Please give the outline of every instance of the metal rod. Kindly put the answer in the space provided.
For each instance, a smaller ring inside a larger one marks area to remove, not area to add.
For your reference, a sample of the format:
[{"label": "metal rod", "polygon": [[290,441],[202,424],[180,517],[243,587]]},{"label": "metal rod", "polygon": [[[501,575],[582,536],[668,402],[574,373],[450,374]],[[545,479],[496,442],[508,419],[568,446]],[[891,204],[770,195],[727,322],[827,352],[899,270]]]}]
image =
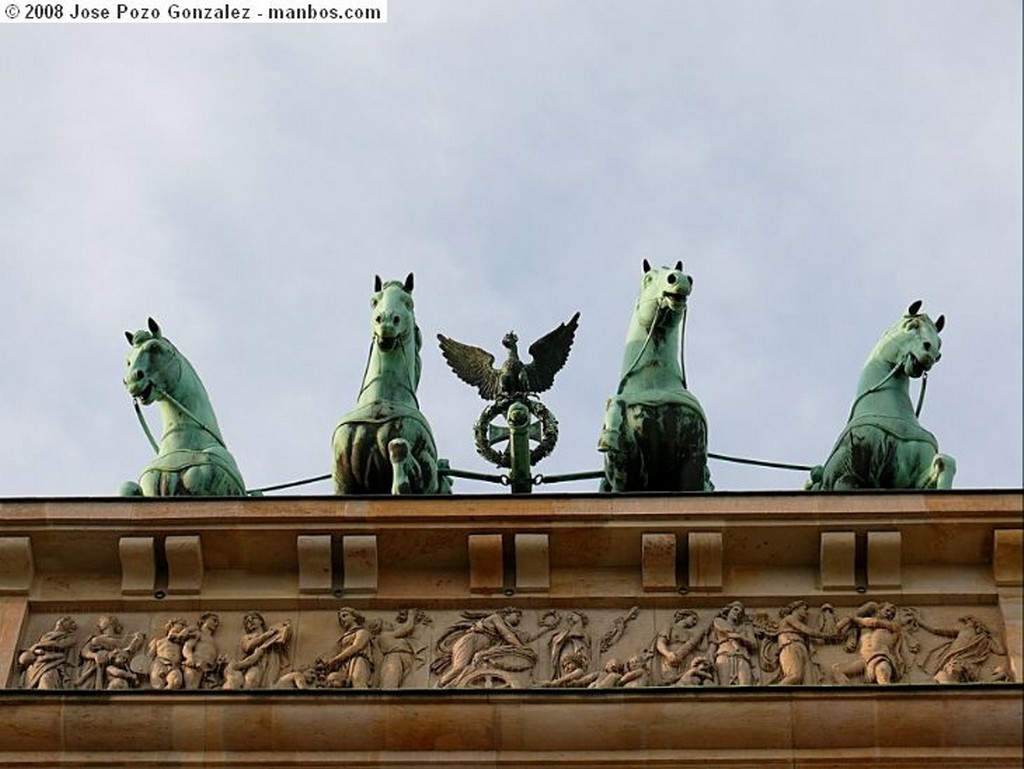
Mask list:
[{"label": "metal rod", "polygon": [[544,484],[575,481],[580,480],[599,479],[604,478],[605,474],[603,470],[598,471],[587,471],[555,475],[537,475],[534,481],[538,484]]},{"label": "metal rod", "polygon": [[483,481],[507,485],[508,481],[507,476],[502,475],[478,473],[471,471],[460,470],[452,468],[438,468],[438,474],[443,476]]},{"label": "metal rod", "polygon": [[806,471],[813,470],[812,466],[775,462],[737,457],[713,453],[709,452],[707,456],[710,458],[729,462],[762,466],[783,469]]}]

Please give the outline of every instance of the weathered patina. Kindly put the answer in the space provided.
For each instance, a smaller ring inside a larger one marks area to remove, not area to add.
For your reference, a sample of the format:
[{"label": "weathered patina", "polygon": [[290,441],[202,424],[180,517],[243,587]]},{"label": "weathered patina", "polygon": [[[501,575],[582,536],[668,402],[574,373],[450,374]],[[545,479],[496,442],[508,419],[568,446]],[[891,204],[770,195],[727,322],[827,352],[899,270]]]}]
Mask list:
[{"label": "weathered patina", "polygon": [[837,440],[825,464],[814,469],[808,488],[830,490],[929,488],[950,489],[957,465],[952,458],[938,452],[938,443],[934,435],[921,426],[909,393],[909,379],[924,377],[941,356],[941,340],[939,334],[944,326],[945,318],[941,314],[935,321],[920,311],[921,302],[915,301],[897,323],[887,330],[871,352],[862,370],[847,424]]},{"label": "weathered patina", "polygon": [[[138,405],[159,404],[162,420],[162,437],[158,443],[149,435],[157,452],[156,458],[144,467],[137,483],[130,481],[121,485],[119,492],[122,496],[237,496],[245,493],[245,485],[234,458],[227,449],[206,390],[191,363],[162,333],[155,320],[148,318],[148,329],[125,333],[131,347],[124,382],[142,420]],[[143,419],[143,427],[149,432]]]},{"label": "weathered patina", "polygon": [[604,492],[713,490],[707,465],[707,421],[697,398],[688,390],[682,366],[682,338],[687,299],[692,289],[692,278],[684,273],[681,261],[673,267],[652,268],[644,259],[644,275],[628,332],[620,379],[616,394],[607,400],[603,428],[597,448],[605,454]]},{"label": "weathered patina", "polygon": [[342,417],[333,434],[334,463],[332,472],[335,492],[339,494],[419,494],[446,493],[451,490],[448,480],[439,475],[436,445],[427,419],[420,411],[416,393],[420,378],[422,335],[415,321],[413,296],[414,277],[411,272],[404,281],[382,281],[378,275],[370,302],[372,340],[367,364],[355,409]]}]

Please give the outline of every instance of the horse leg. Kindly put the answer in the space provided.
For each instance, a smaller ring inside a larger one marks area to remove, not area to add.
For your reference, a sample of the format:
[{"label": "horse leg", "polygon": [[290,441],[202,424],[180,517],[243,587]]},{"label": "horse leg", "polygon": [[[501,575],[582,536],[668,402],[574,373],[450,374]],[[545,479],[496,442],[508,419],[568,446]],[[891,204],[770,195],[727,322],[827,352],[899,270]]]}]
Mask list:
[{"label": "horse leg", "polygon": [[421,469],[416,459],[412,457],[408,440],[397,438],[390,441],[387,446],[392,469],[392,481],[391,494],[398,495],[419,493],[423,492],[423,482]]},{"label": "horse leg", "polygon": [[602,430],[598,443],[598,450],[604,454],[604,478],[601,483],[601,492],[621,492],[627,490],[628,478],[629,453],[625,446],[628,440],[627,429],[624,423],[626,406],[621,398],[610,398],[607,402]]},{"label": "horse leg", "polygon": [[931,488],[943,490],[951,489],[956,470],[956,462],[952,457],[937,452],[933,457],[929,466],[923,477],[919,488]]}]

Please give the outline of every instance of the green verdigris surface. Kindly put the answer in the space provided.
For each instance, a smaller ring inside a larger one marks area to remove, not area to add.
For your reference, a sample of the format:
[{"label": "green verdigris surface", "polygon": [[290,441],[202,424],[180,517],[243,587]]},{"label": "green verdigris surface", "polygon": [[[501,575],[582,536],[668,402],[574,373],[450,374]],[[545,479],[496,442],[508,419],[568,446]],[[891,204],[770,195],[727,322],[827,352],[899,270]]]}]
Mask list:
[{"label": "green verdigris surface", "polygon": [[335,429],[332,440],[334,455],[332,474],[336,494],[414,494],[449,493],[449,480],[439,475],[436,445],[428,422],[420,411],[416,393],[420,377],[422,336],[414,317],[413,276],[410,272],[404,282],[375,280],[375,290],[371,298],[371,348],[356,408],[342,417]]},{"label": "green verdigris surface", "polygon": [[601,489],[611,492],[713,490],[707,466],[707,425],[704,413],[697,399],[687,388],[681,364],[682,322],[693,283],[679,262],[672,268],[652,269],[645,259],[642,283],[628,332],[620,381],[616,394],[607,401],[603,427],[598,446],[605,456],[605,476]]},{"label": "green verdigris surface", "polygon": [[226,447],[206,390],[192,365],[169,340],[164,337],[158,324],[150,317],[147,330],[125,333],[131,347],[124,383],[130,395],[141,405],[158,404],[162,419],[162,434],[155,459],[142,469],[138,483],[130,481],[122,484],[119,493],[124,496],[237,496],[245,493],[244,483],[234,459]]},{"label": "green verdigris surface", "polygon": [[909,379],[925,376],[940,357],[941,340],[939,334],[944,326],[944,315],[933,322],[926,313],[920,313],[921,301],[912,304],[900,320],[885,332],[868,357],[862,371],[848,421],[824,466],[813,469],[808,488],[831,490],[929,488],[950,489],[957,465],[952,458],[938,452],[938,443],[934,435],[921,426],[909,394]]}]

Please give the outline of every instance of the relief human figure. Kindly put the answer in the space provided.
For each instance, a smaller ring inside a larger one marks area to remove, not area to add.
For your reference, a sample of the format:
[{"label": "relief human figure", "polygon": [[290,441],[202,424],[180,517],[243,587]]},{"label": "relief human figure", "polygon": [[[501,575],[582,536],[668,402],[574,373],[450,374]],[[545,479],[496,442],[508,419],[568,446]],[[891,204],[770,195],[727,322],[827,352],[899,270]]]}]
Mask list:
[{"label": "relief human figure", "polygon": [[164,636],[150,640],[148,652],[152,660],[149,671],[150,687],[156,690],[171,689],[182,689],[184,683],[182,647],[190,636],[190,630],[184,619],[174,617],[164,624]]},{"label": "relief human figure", "polygon": [[845,618],[837,624],[838,633],[849,633],[850,637],[845,648],[849,651],[857,651],[861,659],[847,664],[837,663],[832,666],[832,673],[837,683],[848,684],[850,675],[862,675],[865,682],[886,685],[897,682],[905,676],[907,667],[905,659],[908,652],[917,652],[916,646],[907,642],[895,605],[887,602],[879,603],[871,601],[861,606],[853,616]]},{"label": "relief human figure", "polygon": [[259,612],[252,611],[243,616],[243,626],[245,633],[239,642],[238,656],[226,664],[223,689],[247,689],[272,688],[279,679],[283,668],[288,667],[291,636],[291,624],[288,620],[267,629],[266,621]]},{"label": "relief human figure", "polygon": [[82,661],[75,683],[78,688],[88,688],[100,690],[108,688],[106,675],[109,661],[115,652],[121,650],[127,653],[130,658],[143,644],[143,635],[135,632],[126,640],[123,635],[123,628],[119,620],[111,615],[103,615],[96,621],[96,633],[87,640],[80,651],[79,656]]},{"label": "relief human figure", "polygon": [[342,633],[338,641],[338,652],[325,663],[330,672],[326,679],[327,685],[333,688],[370,688],[372,675],[374,671],[372,642],[374,637],[366,625],[365,616],[351,607],[342,607],[337,614],[337,620]]},{"label": "relief human figure", "polygon": [[[816,684],[820,680],[819,670],[812,658],[810,640],[827,641],[833,637],[821,629],[812,628],[808,623],[809,607],[804,600],[795,600],[779,611],[780,620],[771,631],[777,645],[777,663],[780,673],[778,683],[782,685]],[[823,609],[823,628],[828,624],[824,620],[831,608],[826,605]]]},{"label": "relief human figure", "polygon": [[654,650],[657,656],[657,663],[653,669],[659,683],[670,684],[676,682],[687,669],[687,661],[706,637],[707,631],[694,631],[699,621],[698,613],[691,610],[680,610],[674,614],[672,627],[667,631],[659,633],[654,642]]},{"label": "relief human figure", "polygon": [[917,617],[919,626],[930,633],[951,639],[930,652],[925,659],[923,666],[937,683],[967,683],[980,681],[982,669],[991,655],[1005,656],[1006,650],[1000,639],[979,619],[971,614],[959,617],[960,627],[947,629],[931,627]]},{"label": "relief human figure", "polygon": [[620,685],[626,688],[641,688],[650,686],[650,663],[652,659],[652,653],[648,650],[629,657],[625,665],[626,672],[629,677],[625,682]]},{"label": "relief human figure", "polygon": [[712,622],[709,632],[712,648],[708,656],[713,656],[718,678],[719,685],[726,686],[738,685],[748,686],[753,684],[753,667],[751,663],[751,655],[757,652],[758,644],[754,634],[753,626],[747,617],[742,602],[735,601],[724,607]]},{"label": "relief human figure", "polygon": [[560,671],[564,669],[563,659],[571,656],[577,661],[581,659],[585,660],[585,669],[589,669],[592,649],[591,637],[586,630],[588,623],[587,615],[574,611],[569,611],[564,618],[564,626],[552,635],[550,643],[552,671]]},{"label": "relief human figure", "polygon": [[714,686],[716,674],[715,668],[711,660],[704,656],[697,656],[691,661],[686,671],[677,679],[673,685],[679,687]]},{"label": "relief human figure", "polygon": [[560,675],[550,680],[538,683],[537,686],[544,688],[584,688],[589,686],[601,676],[601,672],[588,672],[590,661],[589,655],[579,652],[575,652],[560,656]]},{"label": "relief human figure", "polygon": [[109,656],[104,670],[107,690],[127,690],[137,688],[140,676],[131,669],[130,665],[133,653],[126,649],[120,648],[112,651]]},{"label": "relief human figure", "polygon": [[69,655],[74,644],[74,634],[78,626],[70,616],[65,616],[58,619],[52,629],[42,634],[36,643],[19,655],[19,666],[23,668],[22,687],[28,689],[52,690],[70,688],[71,682]]},{"label": "relief human figure", "polygon": [[422,612],[416,609],[399,611],[394,623],[375,619],[369,623],[369,628],[375,639],[380,654],[379,687],[383,689],[394,689],[401,688],[406,678],[412,671],[416,661],[416,650],[411,640],[417,625],[429,622],[429,618]]},{"label": "relief human figure", "polygon": [[627,686],[630,682],[640,678],[645,674],[642,668],[630,670],[624,662],[617,658],[610,658],[606,662],[599,677],[587,687],[591,689],[602,689],[623,687]]},{"label": "relief human figure", "polygon": [[220,618],[216,613],[206,612],[200,616],[198,627],[191,629],[190,637],[184,644],[182,648],[184,663],[183,669],[185,689],[217,688],[218,682],[218,672],[226,660],[219,653],[214,636],[220,625]]}]

